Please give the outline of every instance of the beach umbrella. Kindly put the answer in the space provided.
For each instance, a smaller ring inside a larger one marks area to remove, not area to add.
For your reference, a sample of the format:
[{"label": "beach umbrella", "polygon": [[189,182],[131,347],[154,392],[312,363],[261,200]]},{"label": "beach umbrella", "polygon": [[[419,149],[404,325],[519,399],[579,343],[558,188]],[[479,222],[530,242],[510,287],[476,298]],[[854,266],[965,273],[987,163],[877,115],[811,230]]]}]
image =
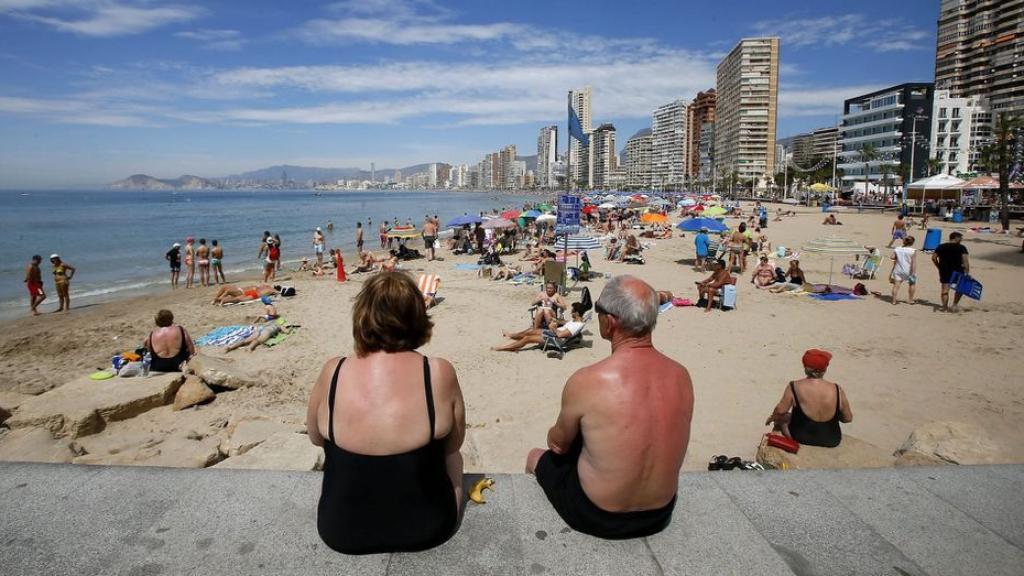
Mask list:
[{"label": "beach umbrella", "polygon": [[453,219],[449,221],[446,225],[448,227],[460,227],[469,224],[474,224],[482,222],[482,218],[478,216],[472,215],[468,215],[464,214]]},{"label": "beach umbrella", "polygon": [[692,213],[702,213],[705,209],[705,207],[701,205],[698,205],[691,208],[688,211]]},{"label": "beach umbrella", "polygon": [[420,232],[414,227],[394,227],[387,234],[388,239],[389,238],[408,239],[420,236]]},{"label": "beach umbrella", "polygon": [[485,229],[500,229],[514,227],[516,226],[516,223],[506,219],[502,218],[493,218],[484,222],[481,226]]},{"label": "beach umbrella", "polygon": [[597,210],[597,207],[593,205],[585,205],[581,210],[581,212],[585,214],[589,214]]},{"label": "beach umbrella", "polygon": [[535,210],[530,210],[520,215],[523,218],[535,219],[541,216],[542,212]]},{"label": "beach umbrella", "polygon": [[613,209],[617,207],[618,206],[614,203],[610,202],[606,202],[599,205],[598,208],[603,209]]},{"label": "beach umbrella", "polygon": [[647,212],[641,216],[641,221],[644,223],[665,223],[669,220],[666,215],[655,212]]},{"label": "beach umbrella", "polygon": [[602,249],[603,245],[599,240],[591,236],[585,235],[569,235],[568,237],[554,241],[556,246],[566,250],[581,250]]},{"label": "beach umbrella", "polygon": [[613,202],[617,200],[616,196],[612,194],[610,194],[603,197],[603,201],[609,202]]},{"label": "beach umbrella", "polygon": [[501,213],[501,217],[508,220],[515,220],[520,216],[521,212],[517,210],[508,210]]},{"label": "beach umbrella", "polygon": [[703,211],[703,215],[711,217],[716,216],[723,215],[727,213],[726,209],[720,206],[714,206],[707,208]]},{"label": "beach umbrella", "polygon": [[822,183],[814,183],[808,189],[814,192],[827,192],[835,190],[834,188],[826,184]]},{"label": "beach umbrella", "polygon": [[544,203],[537,206],[536,207],[537,210],[543,211],[545,212],[553,210],[552,206],[546,203]]},{"label": "beach umbrella", "polygon": [[728,230],[728,226],[717,220],[710,218],[699,217],[685,220],[675,227],[685,231],[698,231],[702,228],[706,228],[710,232],[720,232]]},{"label": "beach umbrella", "polygon": [[668,201],[662,198],[656,198],[656,199],[648,203],[651,205],[656,206],[667,206],[672,204]]},{"label": "beach umbrella", "polygon": [[820,238],[806,243],[802,248],[805,252],[829,255],[830,259],[829,285],[831,286],[832,275],[834,266],[834,258],[838,255],[853,255],[868,254],[869,252],[864,246],[848,239],[837,237],[828,237],[826,238]]},{"label": "beach umbrella", "polygon": [[678,205],[681,206],[687,207],[688,206],[694,206],[698,203],[695,199],[691,198],[685,198],[679,202]]},{"label": "beach umbrella", "polygon": [[544,214],[537,217],[536,220],[538,223],[551,222],[555,222],[557,219],[555,215],[549,214]]}]

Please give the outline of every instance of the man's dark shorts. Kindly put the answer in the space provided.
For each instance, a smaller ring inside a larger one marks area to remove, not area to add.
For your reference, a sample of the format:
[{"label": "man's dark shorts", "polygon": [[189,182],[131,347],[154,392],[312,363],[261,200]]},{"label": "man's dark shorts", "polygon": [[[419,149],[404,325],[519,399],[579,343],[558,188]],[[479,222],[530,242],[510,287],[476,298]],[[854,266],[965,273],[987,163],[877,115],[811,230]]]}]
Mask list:
[{"label": "man's dark shorts", "polygon": [[579,532],[606,539],[624,539],[644,537],[660,532],[669,525],[676,498],[660,509],[635,512],[608,512],[595,505],[584,492],[579,480],[577,464],[583,446],[579,436],[568,454],[559,455],[549,450],[542,455],[537,464],[535,474],[539,483],[555,510],[568,525]]}]

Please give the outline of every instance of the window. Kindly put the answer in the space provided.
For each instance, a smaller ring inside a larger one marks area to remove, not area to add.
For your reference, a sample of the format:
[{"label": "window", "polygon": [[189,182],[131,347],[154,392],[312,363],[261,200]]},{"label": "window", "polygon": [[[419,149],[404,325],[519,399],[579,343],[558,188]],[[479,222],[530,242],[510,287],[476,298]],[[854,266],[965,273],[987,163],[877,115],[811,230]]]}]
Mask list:
[{"label": "window", "polygon": [[939,118],[946,118],[947,116],[947,108],[943,107],[944,108],[940,108],[939,114]]},{"label": "window", "polygon": [[957,162],[958,160],[958,152],[952,150],[949,154],[949,161],[952,162]]},{"label": "window", "polygon": [[952,118],[960,118],[960,109],[958,108],[953,108],[952,111]]},{"label": "window", "polygon": [[952,136],[950,139],[950,147],[955,148],[959,147],[959,137],[957,136]]}]

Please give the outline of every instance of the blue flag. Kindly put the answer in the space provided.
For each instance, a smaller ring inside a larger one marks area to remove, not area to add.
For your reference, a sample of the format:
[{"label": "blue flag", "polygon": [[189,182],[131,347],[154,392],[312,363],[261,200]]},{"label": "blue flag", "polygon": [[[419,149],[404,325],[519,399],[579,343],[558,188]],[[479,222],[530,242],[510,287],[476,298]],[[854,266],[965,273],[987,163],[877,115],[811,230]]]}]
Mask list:
[{"label": "blue flag", "polygon": [[568,105],[569,123],[569,133],[570,137],[575,138],[584,145],[589,145],[589,141],[588,137],[584,132],[579,118],[571,104]]}]

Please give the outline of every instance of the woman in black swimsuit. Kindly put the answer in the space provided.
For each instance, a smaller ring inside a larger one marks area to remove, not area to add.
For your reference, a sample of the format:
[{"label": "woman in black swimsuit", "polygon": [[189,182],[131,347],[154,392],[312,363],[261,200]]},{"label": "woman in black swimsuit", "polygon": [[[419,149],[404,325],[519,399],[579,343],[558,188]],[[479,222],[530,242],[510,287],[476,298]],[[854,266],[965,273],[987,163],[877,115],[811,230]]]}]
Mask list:
[{"label": "woman in black swimsuit", "polygon": [[181,365],[189,359],[195,352],[194,344],[186,330],[181,326],[174,326],[174,320],[173,313],[168,310],[160,310],[154,319],[158,329],[150,333],[145,342],[145,348],[150,351],[151,357],[150,370],[157,372],[178,372],[182,371]]},{"label": "woman in black swimsuit", "polygon": [[423,550],[440,545],[455,533],[460,508],[463,461],[459,451],[465,435],[465,414],[461,391],[452,364],[441,358],[427,358],[414,351],[430,339],[432,324],[416,284],[404,273],[382,273],[365,282],[352,310],[355,356],[327,360],[311,394],[307,418],[307,432],[313,444],[324,447],[325,461],[322,488],[318,509],[318,533],[331,549],[348,554],[361,554]]},{"label": "woman in black swimsuit", "polygon": [[785,389],[782,398],[765,424],[774,423],[775,429],[802,444],[825,447],[839,446],[842,436],[839,423],[852,423],[852,410],[842,388],[836,384],[823,379],[832,355],[824,350],[812,349],[805,352],[802,360],[807,378],[790,382]]}]

